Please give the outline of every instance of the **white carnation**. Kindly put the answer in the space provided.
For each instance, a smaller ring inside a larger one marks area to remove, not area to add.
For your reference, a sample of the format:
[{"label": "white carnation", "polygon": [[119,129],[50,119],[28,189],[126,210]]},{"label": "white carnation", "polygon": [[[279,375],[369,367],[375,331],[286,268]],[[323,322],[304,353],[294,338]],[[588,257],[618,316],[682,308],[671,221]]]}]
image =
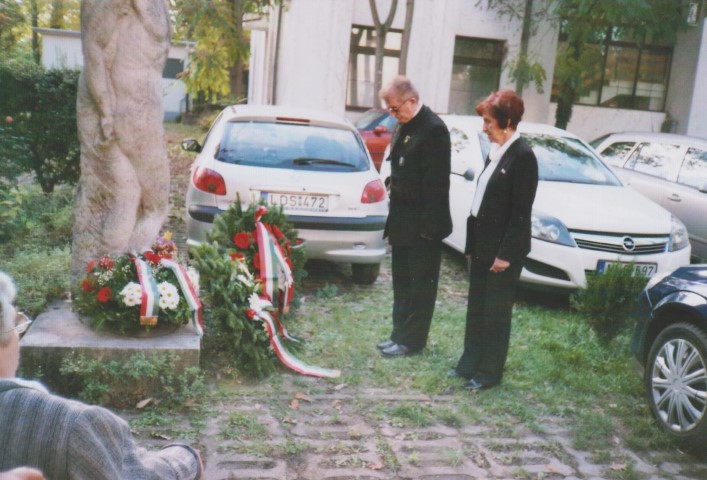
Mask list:
[{"label": "white carnation", "polygon": [[159,307],[162,309],[171,309],[173,310],[177,308],[180,299],[178,289],[172,284],[168,282],[161,282],[157,287],[160,296],[159,301]]},{"label": "white carnation", "polygon": [[141,286],[137,283],[133,282],[129,282],[121,291],[120,293],[123,297],[123,303],[129,307],[141,304],[142,300],[142,291]]}]

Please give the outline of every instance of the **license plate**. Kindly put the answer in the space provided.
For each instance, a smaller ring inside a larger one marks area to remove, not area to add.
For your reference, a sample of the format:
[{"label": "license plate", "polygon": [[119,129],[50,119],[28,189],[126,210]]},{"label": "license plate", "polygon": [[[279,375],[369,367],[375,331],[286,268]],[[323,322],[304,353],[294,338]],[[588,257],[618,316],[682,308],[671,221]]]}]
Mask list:
[{"label": "license plate", "polygon": [[293,193],[275,193],[271,192],[263,194],[268,204],[275,206],[280,206],[285,210],[291,210],[317,212],[328,212],[328,196]]},{"label": "license plate", "polygon": [[597,273],[604,273],[610,265],[632,266],[634,275],[639,275],[647,277],[653,276],[657,271],[657,264],[653,263],[618,262],[613,261],[599,260],[597,264]]}]

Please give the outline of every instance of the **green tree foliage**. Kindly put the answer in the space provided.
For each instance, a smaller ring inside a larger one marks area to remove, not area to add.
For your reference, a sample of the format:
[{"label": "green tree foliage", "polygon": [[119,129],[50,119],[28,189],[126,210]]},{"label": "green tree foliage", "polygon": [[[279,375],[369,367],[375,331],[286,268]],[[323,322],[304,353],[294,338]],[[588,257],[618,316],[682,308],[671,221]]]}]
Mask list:
[{"label": "green tree foliage", "polygon": [[52,192],[56,185],[63,183],[74,184],[78,181],[80,150],[76,122],[76,99],[79,71],[64,69],[46,70],[30,62],[12,61],[0,61],[0,83],[3,93],[0,97],[0,114],[3,120],[0,138],[0,173],[8,182],[13,183],[21,173],[32,173],[44,192]]},{"label": "green tree foliage", "polygon": [[15,0],[0,0],[0,48],[3,52],[7,52],[15,47],[21,36],[22,28],[26,21],[26,18],[21,4]]},{"label": "green tree foliage", "polygon": [[583,79],[589,75],[599,75],[598,68],[602,64],[597,57],[600,53],[591,47],[592,43],[600,42],[613,30],[615,36],[619,31],[622,38],[630,39],[638,45],[648,40],[673,43],[677,34],[685,25],[685,18],[680,2],[657,0],[555,0],[556,9],[555,14],[567,39],[566,48],[558,54],[555,73],[556,83],[560,86],[556,116],[556,127],[566,128],[572,115],[572,106],[582,94]]},{"label": "green tree foliage", "polygon": [[248,18],[262,14],[272,7],[280,4],[282,0],[174,0],[177,36],[197,42],[189,66],[184,78],[189,93],[213,101],[229,96],[240,98],[244,98],[243,77],[244,67],[249,57],[249,39],[245,32],[244,25]]},{"label": "green tree foliage", "polygon": [[[572,114],[572,106],[583,93],[583,80],[590,76],[599,76],[598,68],[602,65],[600,52],[591,46],[603,41],[610,32],[638,45],[646,41],[673,43],[678,32],[685,26],[685,14],[681,2],[664,0],[549,0],[542,2],[531,0],[487,0],[487,8],[496,10],[499,16],[523,21],[523,41],[526,48],[530,30],[535,30],[539,21],[550,21],[560,28],[566,43],[558,53],[555,68],[555,83],[559,86],[555,126],[566,129]],[[545,73],[539,63],[534,61],[522,46],[519,58],[508,61],[510,77],[521,87],[533,82],[538,86],[545,80]],[[530,3],[532,8],[526,8]]]}]

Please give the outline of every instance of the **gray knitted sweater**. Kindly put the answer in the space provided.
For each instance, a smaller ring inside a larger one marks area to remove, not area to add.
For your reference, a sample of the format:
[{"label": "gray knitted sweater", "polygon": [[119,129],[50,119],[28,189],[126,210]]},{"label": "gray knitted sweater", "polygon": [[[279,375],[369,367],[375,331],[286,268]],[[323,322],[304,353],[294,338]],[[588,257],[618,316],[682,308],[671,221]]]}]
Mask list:
[{"label": "gray knitted sweater", "polygon": [[15,379],[0,379],[0,472],[19,466],[29,466],[41,469],[47,478],[54,480],[131,480],[155,479],[194,480],[201,475],[199,462],[196,452],[186,445],[170,445],[157,452],[151,452],[137,446],[126,422],[106,409],[88,405],[49,394],[41,384]]}]

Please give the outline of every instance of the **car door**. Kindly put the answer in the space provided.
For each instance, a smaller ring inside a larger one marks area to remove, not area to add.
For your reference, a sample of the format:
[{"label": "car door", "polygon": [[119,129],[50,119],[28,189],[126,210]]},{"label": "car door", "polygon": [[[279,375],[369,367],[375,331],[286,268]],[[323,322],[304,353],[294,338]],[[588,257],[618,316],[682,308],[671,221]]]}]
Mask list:
[{"label": "car door", "polygon": [[680,167],[676,182],[672,190],[667,197],[666,208],[678,217],[686,225],[690,238],[693,256],[696,256],[707,262],[707,151],[689,146]]},{"label": "car door", "polygon": [[444,241],[457,251],[464,252],[466,240],[466,222],[470,212],[476,185],[476,181],[483,163],[478,133],[462,126],[449,126],[452,149],[451,156],[450,194],[450,207],[453,225],[453,231]]},{"label": "car door", "polygon": [[662,143],[642,142],[633,151],[624,165],[621,178],[633,188],[643,195],[669,210],[669,197],[674,193],[675,183],[674,183],[685,149],[682,145]]}]

